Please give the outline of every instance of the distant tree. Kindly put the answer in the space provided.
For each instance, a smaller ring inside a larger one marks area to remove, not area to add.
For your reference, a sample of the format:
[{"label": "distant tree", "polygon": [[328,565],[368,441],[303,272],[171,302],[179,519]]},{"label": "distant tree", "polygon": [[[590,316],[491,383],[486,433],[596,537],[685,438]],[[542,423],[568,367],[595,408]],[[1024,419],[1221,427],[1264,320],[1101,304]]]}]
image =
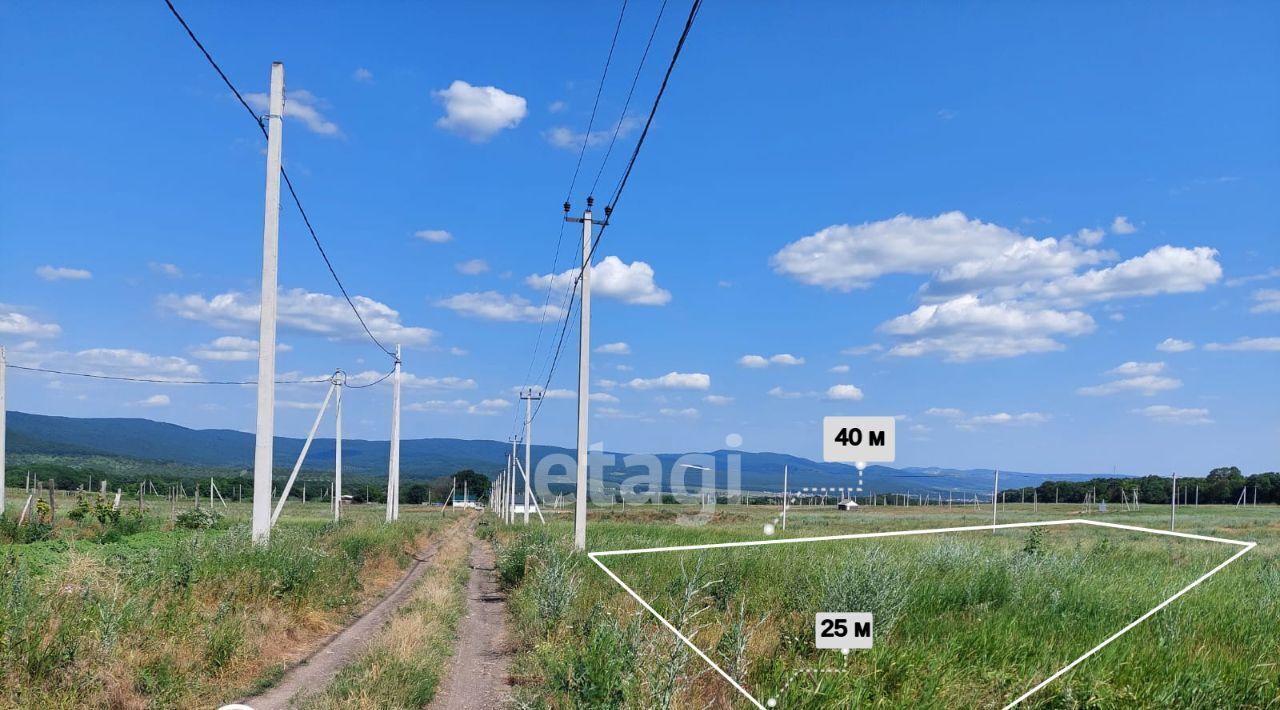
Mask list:
[{"label": "distant tree", "polygon": [[414,483],[403,489],[401,496],[401,502],[412,504],[420,504],[426,501],[428,488],[426,484],[420,482]]},{"label": "distant tree", "polygon": [[464,482],[467,495],[473,499],[486,497],[493,483],[489,478],[470,469],[465,469],[455,473],[453,477],[456,481],[457,491],[460,496],[464,489]]}]

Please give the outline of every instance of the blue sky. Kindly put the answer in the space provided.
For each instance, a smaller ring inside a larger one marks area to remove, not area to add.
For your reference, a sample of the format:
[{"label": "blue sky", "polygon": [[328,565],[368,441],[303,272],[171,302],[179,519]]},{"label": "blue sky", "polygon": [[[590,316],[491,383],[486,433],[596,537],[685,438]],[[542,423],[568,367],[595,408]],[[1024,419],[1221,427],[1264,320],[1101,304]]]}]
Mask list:
[{"label": "blue sky", "polygon": [[[738,433],[744,448],[819,456],[822,415],[899,415],[898,463],[1050,471],[1202,472],[1215,464],[1270,471],[1280,466],[1280,243],[1275,216],[1280,184],[1280,10],[1274,4],[1012,3],[782,5],[710,2],[704,7],[597,260],[592,344],[626,352],[594,355],[592,439],[618,451],[713,450]],[[272,59],[285,62],[290,107],[284,130],[284,161],[338,270],[383,339],[405,343],[404,435],[503,439],[513,432],[516,387],[525,384],[550,277],[571,267],[580,234],[569,227],[553,271],[560,214],[617,14],[617,4],[323,5],[182,2],[179,8],[242,92],[265,93]],[[0,337],[14,363],[108,374],[253,379],[265,142],[160,2],[68,7],[0,2],[0,77],[11,96],[0,117]],[[294,209],[282,210],[280,373],[316,377],[339,367],[357,375],[389,367],[347,314]],[[12,372],[10,409],[77,416],[144,416],[192,426],[253,429],[252,389],[106,383]],[[579,211],[616,125],[622,136],[602,174],[598,199],[612,191],[688,9],[669,5],[627,115],[621,107],[659,3],[633,0],[629,6],[573,201]],[[352,436],[385,438],[390,421],[388,388],[349,391],[345,426]],[[323,388],[281,386],[278,432],[304,435]],[[537,442],[572,444],[574,399],[549,398],[535,426]],[[552,390],[576,387],[576,334],[572,334]],[[532,370],[540,372],[556,324],[552,313]]]}]

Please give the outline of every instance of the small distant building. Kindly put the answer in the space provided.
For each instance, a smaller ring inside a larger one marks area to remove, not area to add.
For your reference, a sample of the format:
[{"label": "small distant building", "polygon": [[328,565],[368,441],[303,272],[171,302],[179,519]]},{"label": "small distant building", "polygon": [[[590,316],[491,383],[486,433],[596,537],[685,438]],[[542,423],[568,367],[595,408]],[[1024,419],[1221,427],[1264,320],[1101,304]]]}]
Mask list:
[{"label": "small distant building", "polygon": [[474,499],[469,496],[463,497],[455,496],[451,501],[451,506],[455,508],[472,509],[483,511],[484,510],[484,506]]},{"label": "small distant building", "polygon": [[859,506],[853,499],[844,499],[837,503],[837,509],[841,511],[849,511],[856,510]]},{"label": "small distant building", "polygon": [[343,504],[352,504],[354,501],[354,496],[345,494],[340,496],[340,502]]}]

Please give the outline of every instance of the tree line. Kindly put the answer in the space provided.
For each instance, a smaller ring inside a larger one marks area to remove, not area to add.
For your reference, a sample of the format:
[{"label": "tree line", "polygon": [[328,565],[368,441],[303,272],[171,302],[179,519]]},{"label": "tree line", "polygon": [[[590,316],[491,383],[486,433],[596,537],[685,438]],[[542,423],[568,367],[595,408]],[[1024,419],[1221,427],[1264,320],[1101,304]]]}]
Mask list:
[{"label": "tree line", "polygon": [[[1150,475],[1141,477],[1101,477],[1083,481],[1047,481],[1039,486],[1009,489],[1005,493],[1006,501],[1016,495],[1030,501],[1035,497],[1041,502],[1083,503],[1087,494],[1095,495],[1098,502],[1121,503],[1126,497],[1131,500],[1136,490],[1140,503],[1170,504],[1172,494],[1173,482],[1171,477]],[[1246,476],[1235,466],[1214,468],[1204,477],[1178,476],[1177,482],[1179,502],[1185,501],[1206,504],[1235,504],[1247,489],[1247,502],[1261,504],[1280,503],[1280,472],[1267,472]]]}]

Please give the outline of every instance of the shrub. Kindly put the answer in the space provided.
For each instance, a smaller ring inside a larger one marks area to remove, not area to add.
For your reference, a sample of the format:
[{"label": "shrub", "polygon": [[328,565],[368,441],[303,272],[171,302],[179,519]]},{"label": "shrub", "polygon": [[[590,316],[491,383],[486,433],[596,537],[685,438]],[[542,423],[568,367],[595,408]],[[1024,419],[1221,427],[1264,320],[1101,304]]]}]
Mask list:
[{"label": "shrub", "polygon": [[175,522],[176,526],[187,529],[199,530],[213,528],[221,521],[222,515],[208,508],[193,508],[181,512],[176,515]]}]

